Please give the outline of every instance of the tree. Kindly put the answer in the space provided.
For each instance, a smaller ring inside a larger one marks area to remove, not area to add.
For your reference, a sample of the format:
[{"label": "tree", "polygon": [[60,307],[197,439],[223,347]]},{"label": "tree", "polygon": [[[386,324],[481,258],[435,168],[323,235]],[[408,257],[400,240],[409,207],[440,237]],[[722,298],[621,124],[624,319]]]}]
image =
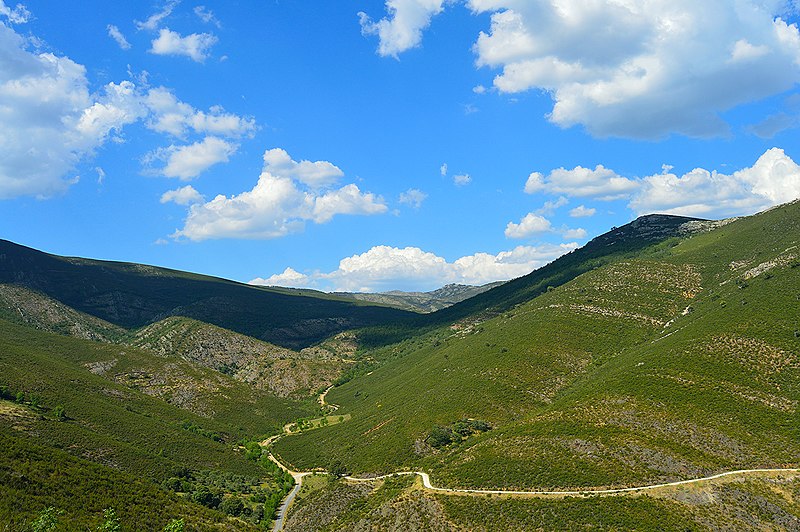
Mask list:
[{"label": "tree", "polygon": [[103,510],[103,514],[104,522],[97,528],[97,532],[121,532],[121,524],[119,519],[116,514],[114,508],[107,508]]},{"label": "tree", "polygon": [[53,507],[49,507],[44,509],[34,521],[30,525],[32,532],[50,532],[55,530],[58,525],[58,516],[62,514],[63,510],[57,510]]},{"label": "tree", "polygon": [[180,519],[173,519],[164,527],[163,532],[184,532],[185,524],[184,519],[182,518]]},{"label": "tree", "polygon": [[330,464],[328,468],[329,474],[337,478],[345,477],[348,473],[346,466],[342,462],[338,460],[333,460]]},{"label": "tree", "polygon": [[230,496],[225,498],[219,506],[219,510],[227,514],[232,516],[237,517],[243,513],[244,509],[244,505],[241,499],[234,496]]}]

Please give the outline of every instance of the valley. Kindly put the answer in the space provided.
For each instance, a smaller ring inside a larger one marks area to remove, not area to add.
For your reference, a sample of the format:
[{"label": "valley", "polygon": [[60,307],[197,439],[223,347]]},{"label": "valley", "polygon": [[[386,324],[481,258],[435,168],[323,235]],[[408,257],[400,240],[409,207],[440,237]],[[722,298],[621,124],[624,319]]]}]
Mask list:
[{"label": "valley", "polygon": [[[150,267],[55,257],[5,242],[0,260],[0,360],[4,441],[0,520],[19,530],[49,506],[60,511],[66,531],[98,523],[105,508],[115,507],[121,521],[159,529],[178,518],[194,530],[269,528],[292,530],[382,529],[441,530],[560,529],[581,522],[604,528],[661,529],[667,522],[701,530],[714,521],[738,529],[756,529],[779,522],[788,530],[800,524],[800,496],[798,404],[800,400],[798,202],[722,224],[675,217],[646,217],[601,236],[543,268],[432,313],[421,314],[325,295],[259,288]],[[99,488],[112,480],[126,489]],[[61,475],[81,479],[67,485]]]}]

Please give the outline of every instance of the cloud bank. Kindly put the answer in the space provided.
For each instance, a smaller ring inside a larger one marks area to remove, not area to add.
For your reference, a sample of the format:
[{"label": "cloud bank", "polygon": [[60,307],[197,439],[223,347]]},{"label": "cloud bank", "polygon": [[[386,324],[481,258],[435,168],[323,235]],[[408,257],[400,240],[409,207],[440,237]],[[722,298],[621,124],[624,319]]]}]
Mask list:
[{"label": "cloud bank", "polygon": [[[532,194],[540,192],[608,201],[618,199],[627,200],[629,208],[637,215],[660,213],[717,218],[752,214],[770,207],[797,199],[800,195],[800,167],[781,148],[770,148],[753,165],[729,174],[701,168],[696,168],[682,175],[674,174],[669,166],[665,166],[662,172],[640,178],[627,178],[599,165],[593,170],[578,166],[571,170],[560,168],[552,171],[546,176],[537,172],[532,173],[526,184],[525,191]],[[580,206],[569,212],[572,217],[592,216],[597,210]]]},{"label": "cloud bank", "polygon": [[[219,195],[207,202],[194,204],[190,207],[183,228],[172,234],[173,238],[195,241],[225,238],[254,239],[268,239],[281,237],[302,230],[307,222],[320,224],[328,222],[336,215],[370,215],[386,213],[387,207],[382,198],[374,194],[362,192],[356,184],[349,184],[336,188],[328,176],[334,172],[342,176],[340,169],[325,161],[296,163],[284,150],[267,150],[264,154],[264,166],[257,183],[253,189],[230,197]],[[317,186],[321,180],[329,184],[324,187]]]},{"label": "cloud bank", "polygon": [[365,252],[342,259],[337,269],[328,273],[303,274],[289,267],[282,273],[265,278],[251,279],[250,284],[260,285],[317,288],[331,291],[376,292],[397,289],[432,290],[449,283],[455,283],[479,285],[499,280],[507,280],[527,274],[577,247],[575,243],[558,245],[522,246],[496,254],[478,253],[449,262],[444,258],[416,247],[399,248],[388,246],[376,246]]}]

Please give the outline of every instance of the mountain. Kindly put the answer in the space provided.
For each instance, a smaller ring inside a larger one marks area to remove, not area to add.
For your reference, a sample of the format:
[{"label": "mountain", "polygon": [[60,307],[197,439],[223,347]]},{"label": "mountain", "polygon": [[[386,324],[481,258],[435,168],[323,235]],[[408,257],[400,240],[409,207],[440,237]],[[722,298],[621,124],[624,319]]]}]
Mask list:
[{"label": "mountain", "polygon": [[[800,454],[800,426],[797,421],[800,390],[800,324],[797,311],[800,297],[800,202],[723,224],[666,216],[649,216],[612,231],[535,272],[429,316],[420,333],[369,353],[378,364],[331,391],[327,399],[351,418],[345,423],[279,440],[275,452],[298,469],[338,463],[356,474],[375,474],[403,470],[428,471],[437,486],[490,489],[579,489],[583,487],[625,487],[692,478],[732,469],[797,467]],[[742,497],[756,505],[756,492],[744,491]],[[675,512],[691,512],[673,500]]]},{"label": "mountain", "polygon": [[125,329],[139,328],[171,316],[190,318],[285,347],[296,349],[307,347],[344,330],[360,327],[380,325],[403,319],[411,313],[386,307],[372,306],[319,293],[299,295],[286,290],[255,287],[222,279],[139,264],[62,257],[41,252],[0,239],[0,284],[25,287],[45,295],[71,308]]},{"label": "mountain", "polygon": [[437,311],[475,296],[502,284],[504,282],[495,282],[484,285],[476,286],[457,284],[450,284],[435,290],[427,292],[415,292],[393,291],[377,293],[359,293],[335,292],[334,295],[344,298],[399,308],[410,311],[426,313]]},{"label": "mountain", "polygon": [[524,276],[503,283],[475,296],[427,315],[417,316],[383,325],[365,328],[358,336],[362,345],[369,348],[376,348],[398,342],[436,329],[459,320],[495,315],[538,296],[575,278],[580,275],[626,256],[633,256],[647,248],[660,243],[664,245],[673,239],[707,230],[729,222],[710,221],[687,217],[655,214],[643,216],[624,226],[612,230],[593,239],[585,245]]},{"label": "mountain", "polygon": [[[127,527],[158,530],[177,517],[193,530],[251,530],[265,525],[292,482],[257,445],[290,422],[312,428],[276,440],[271,451],[294,469],[326,468],[366,475],[412,470],[428,472],[435,486],[502,490],[618,488],[690,479],[736,469],[797,467],[800,454],[800,320],[800,202],[746,218],[717,222],[661,215],[643,217],[603,235],[541,269],[435,312],[421,315],[317,293],[257,288],[218,279],[140,265],[58,257],[0,241],[0,525],[22,531],[48,507],[63,510],[62,530],[96,529],[105,508],[114,507]],[[455,495],[427,490],[411,475],[358,484],[321,475],[307,477],[286,522],[286,530],[557,530],[583,528],[624,530],[800,528],[800,474],[753,474],[625,496],[545,498]],[[300,422],[323,415],[315,394],[336,380],[322,405],[336,412],[330,424]],[[447,287],[438,297],[461,297],[464,287]]]}]

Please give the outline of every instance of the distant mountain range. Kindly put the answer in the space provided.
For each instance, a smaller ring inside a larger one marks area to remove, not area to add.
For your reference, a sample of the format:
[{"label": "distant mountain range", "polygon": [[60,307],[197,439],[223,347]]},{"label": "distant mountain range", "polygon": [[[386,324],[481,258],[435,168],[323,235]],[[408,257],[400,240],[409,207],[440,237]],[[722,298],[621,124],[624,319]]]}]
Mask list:
[{"label": "distant mountain range", "polygon": [[475,296],[503,284],[503,280],[479,286],[456,284],[449,284],[441,288],[427,292],[415,292],[393,291],[377,293],[359,293],[335,292],[332,294],[344,298],[349,298],[370,303],[395,307],[416,312],[429,313],[437,311]]}]

